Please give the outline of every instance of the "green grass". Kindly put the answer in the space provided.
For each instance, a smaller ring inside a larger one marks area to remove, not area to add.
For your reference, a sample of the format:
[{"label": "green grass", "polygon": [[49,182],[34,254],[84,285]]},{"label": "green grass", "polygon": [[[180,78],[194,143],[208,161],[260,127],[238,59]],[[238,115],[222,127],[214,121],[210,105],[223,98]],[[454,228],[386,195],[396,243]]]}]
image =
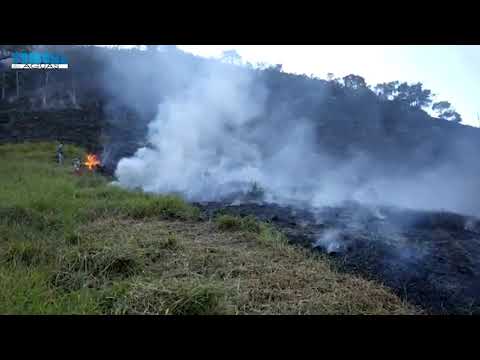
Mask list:
[{"label": "green grass", "polygon": [[139,191],[128,191],[109,184],[107,180],[95,174],[73,175],[69,162],[75,156],[83,156],[82,150],[67,144],[65,166],[55,164],[55,144],[37,143],[32,144],[0,145],[0,290],[0,314],[166,314],[189,315],[218,314],[409,314],[418,312],[378,284],[350,275],[338,273],[326,258],[288,244],[284,235],[269,225],[257,222],[253,217],[236,217],[221,215],[212,223],[200,220],[199,211],[177,196],[145,194]]},{"label": "green grass", "polygon": [[209,282],[203,282],[197,279],[183,279],[157,280],[150,279],[147,281],[135,281],[127,285],[112,288],[111,292],[104,295],[102,306],[105,313],[118,315],[123,314],[189,315],[217,315],[229,313],[228,306],[225,300],[226,295],[224,287],[222,283]]},{"label": "green grass", "polygon": [[215,220],[217,224],[219,230],[224,231],[244,231],[256,233],[259,233],[261,230],[260,224],[257,222],[253,216],[239,217],[234,216],[230,215],[219,215]]},{"label": "green grass", "polygon": [[30,269],[17,266],[13,268],[2,267],[0,274],[0,287],[2,290],[0,293],[0,314],[11,314],[20,315],[37,314],[41,315],[52,314],[100,314],[99,301],[91,291],[85,290],[66,293],[60,293],[48,284],[48,272],[41,269]]},{"label": "green grass", "polygon": [[[95,291],[75,293],[103,285],[108,281],[124,278],[141,271],[141,256],[123,243],[106,244],[101,242],[83,243],[79,227],[100,217],[112,216],[139,219],[149,218],[194,219],[198,217],[198,210],[185,203],[181,198],[173,196],[155,196],[137,192],[130,192],[111,185],[102,177],[93,173],[87,173],[80,177],[74,175],[70,163],[75,156],[84,157],[82,150],[70,145],[65,145],[65,163],[62,167],[55,163],[55,144],[51,143],[13,144],[0,145],[0,263],[1,283],[6,290],[2,295],[12,300],[3,302],[0,313],[29,313],[88,312],[97,301],[91,296]],[[83,308],[79,301],[83,301],[87,307]],[[25,301],[18,300],[21,295]]]},{"label": "green grass", "polygon": [[74,156],[82,156],[82,151],[71,146],[66,145],[66,166],[59,166],[54,163],[52,157],[55,152],[54,144],[41,144],[1,145],[0,150],[2,171],[0,175],[0,182],[2,186],[0,193],[0,213],[4,223],[10,224],[14,222],[35,227],[40,230],[51,228],[68,231],[77,224],[90,220],[95,217],[102,216],[117,215],[135,218],[179,218],[186,219],[198,217],[198,210],[190,206],[177,196],[154,196],[138,192],[130,192],[111,185],[102,177],[93,173],[87,173],[83,176],[77,177],[72,174],[72,167],[67,165]]}]

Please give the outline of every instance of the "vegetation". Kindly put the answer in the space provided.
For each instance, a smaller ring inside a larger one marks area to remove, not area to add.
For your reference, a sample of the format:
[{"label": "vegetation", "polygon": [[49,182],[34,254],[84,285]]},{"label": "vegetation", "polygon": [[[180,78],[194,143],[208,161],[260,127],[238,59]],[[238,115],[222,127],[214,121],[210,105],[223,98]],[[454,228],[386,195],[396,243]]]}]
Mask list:
[{"label": "vegetation", "polygon": [[[259,223],[253,217],[239,218],[221,216],[214,222],[200,221],[197,210],[177,197],[130,192],[112,185],[96,174],[74,175],[69,166],[60,166],[54,163],[55,144],[46,143],[0,146],[0,258],[0,313],[5,314],[409,314],[418,312],[378,284],[336,271],[326,258],[288,244],[283,235],[268,225]],[[82,149],[67,145],[65,149],[66,159],[82,155]]]},{"label": "vegetation", "polygon": [[[134,62],[141,65],[155,57],[160,67],[164,63],[168,63],[167,58],[175,59],[182,63],[190,63],[198,65],[207,60],[181,52],[174,46],[166,47],[160,54],[152,44],[144,51],[138,48],[128,49],[120,49],[116,47],[26,45],[0,45],[0,70],[2,74],[2,96],[0,101],[22,102],[23,106],[27,105],[24,99],[29,99],[28,104],[44,108],[63,106],[77,108],[88,105],[93,101],[100,102],[106,101],[111,94],[101,81],[105,72],[106,64],[128,65]],[[289,82],[290,99],[296,98],[295,94],[303,93],[307,102],[310,95],[322,92],[333,93],[344,100],[353,97],[362,97],[364,106],[371,105],[372,98],[379,102],[392,102],[399,107],[406,107],[414,111],[428,108],[432,103],[433,94],[420,83],[410,84],[396,81],[368,86],[365,79],[359,75],[351,74],[336,80],[333,74],[329,74],[327,81],[305,75],[296,75],[283,73],[281,64],[269,66],[265,64],[244,64],[252,71],[256,71],[259,78],[265,80],[268,87],[277,91],[277,84]],[[24,73],[1,70],[1,59],[10,58],[13,51],[47,51],[58,52],[65,56],[71,65],[69,72],[53,73],[46,71]],[[439,114],[440,119],[460,122],[461,118],[448,102],[442,101],[433,104],[432,111],[442,109]],[[164,94],[161,88],[149,81],[149,74],[137,79],[139,86],[150,88],[145,92],[158,95],[150,100],[155,107]],[[224,52],[222,61],[234,65],[241,65],[243,62],[240,56],[233,50]],[[123,89],[133,85],[128,83],[123,84],[124,79],[119,77],[117,87]],[[130,98],[131,103],[144,99]],[[303,91],[296,91],[301,87]],[[129,92],[130,97],[135,95]]]}]

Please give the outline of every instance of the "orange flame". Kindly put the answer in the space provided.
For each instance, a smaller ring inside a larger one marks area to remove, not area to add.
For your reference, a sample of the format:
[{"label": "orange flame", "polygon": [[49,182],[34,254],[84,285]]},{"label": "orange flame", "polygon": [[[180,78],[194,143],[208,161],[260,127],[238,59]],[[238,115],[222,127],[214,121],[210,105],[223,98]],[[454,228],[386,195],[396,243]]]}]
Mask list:
[{"label": "orange flame", "polygon": [[99,165],[100,165],[100,161],[98,159],[96,155],[92,154],[87,154],[86,159],[87,160],[83,163],[89,168],[87,169],[92,170]]}]

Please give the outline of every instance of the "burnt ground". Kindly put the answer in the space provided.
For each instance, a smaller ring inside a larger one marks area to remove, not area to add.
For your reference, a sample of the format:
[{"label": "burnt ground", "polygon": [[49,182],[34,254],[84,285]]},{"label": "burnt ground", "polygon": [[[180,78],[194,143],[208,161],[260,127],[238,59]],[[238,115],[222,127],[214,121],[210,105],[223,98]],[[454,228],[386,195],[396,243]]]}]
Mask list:
[{"label": "burnt ground", "polygon": [[314,251],[328,252],[340,270],[361,275],[380,282],[389,287],[399,296],[433,314],[480,314],[480,227],[475,219],[453,213],[406,210],[391,208],[381,208],[379,217],[374,209],[351,203],[336,207],[328,207],[307,210],[298,208],[262,203],[245,203],[238,205],[222,203],[202,203],[197,205],[206,217],[212,217],[219,213],[225,213],[242,216],[253,215],[260,220],[270,222],[285,233],[291,242],[310,248]]}]

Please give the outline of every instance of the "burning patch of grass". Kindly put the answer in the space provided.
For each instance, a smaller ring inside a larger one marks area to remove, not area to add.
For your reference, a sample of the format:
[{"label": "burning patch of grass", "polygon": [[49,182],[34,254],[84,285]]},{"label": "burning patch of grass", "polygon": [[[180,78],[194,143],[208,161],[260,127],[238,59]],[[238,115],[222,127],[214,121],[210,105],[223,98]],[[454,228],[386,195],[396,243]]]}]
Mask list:
[{"label": "burning patch of grass", "polygon": [[[73,155],[77,156],[83,152],[70,146],[66,152],[65,166],[59,166],[54,162],[55,144],[21,144],[18,152],[13,151],[18,145],[1,145],[0,150],[5,156],[1,161],[0,182],[2,186],[0,193],[0,221],[35,227],[40,231],[68,232],[86,221],[90,221],[100,216],[110,216],[121,215],[138,219],[159,217],[164,218],[198,218],[199,210],[189,205],[177,196],[155,196],[136,191],[128,191],[111,185],[101,175],[86,172],[81,176],[75,176],[69,162]],[[38,155],[35,159],[25,158],[26,152]]]}]

